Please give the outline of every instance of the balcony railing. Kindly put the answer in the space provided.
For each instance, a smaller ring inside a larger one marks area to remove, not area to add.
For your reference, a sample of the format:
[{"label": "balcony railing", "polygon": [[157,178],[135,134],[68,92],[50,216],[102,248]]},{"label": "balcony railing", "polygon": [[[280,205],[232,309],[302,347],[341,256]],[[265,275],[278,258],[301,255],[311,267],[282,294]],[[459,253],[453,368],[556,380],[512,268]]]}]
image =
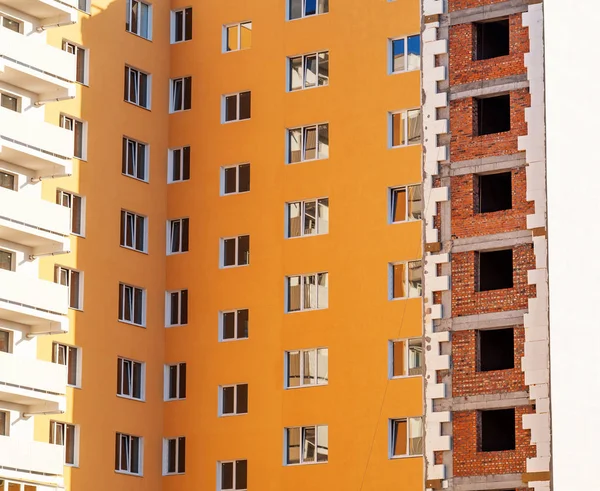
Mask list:
[{"label": "balcony railing", "polygon": [[[0,436],[0,462],[3,467],[15,470],[10,477],[15,478],[26,478],[30,476],[21,476],[17,473],[35,473],[35,481],[52,483],[56,480],[50,476],[61,476],[63,472],[64,447],[47,443],[24,440],[14,437]],[[6,472],[2,472],[3,478]]]}]

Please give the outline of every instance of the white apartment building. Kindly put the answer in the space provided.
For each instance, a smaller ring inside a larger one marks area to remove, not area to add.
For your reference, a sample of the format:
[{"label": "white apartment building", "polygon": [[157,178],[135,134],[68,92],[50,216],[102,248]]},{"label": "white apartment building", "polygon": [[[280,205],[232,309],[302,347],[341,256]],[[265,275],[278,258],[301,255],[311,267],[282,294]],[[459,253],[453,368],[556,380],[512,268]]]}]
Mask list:
[{"label": "white apartment building", "polygon": [[39,336],[68,332],[69,282],[79,280],[59,270],[56,283],[39,279],[39,256],[69,253],[72,222],[69,195],[52,203],[41,198],[41,180],[70,174],[74,149],[74,135],[83,138],[75,120],[61,118],[61,127],[44,122],[46,104],[74,97],[77,72],[77,48],[66,44],[63,50],[46,44],[46,29],[77,22],[76,0],[0,0],[0,491],[39,491],[63,488],[64,442],[73,436],[66,434],[66,428],[58,428],[53,444],[34,441],[34,420],[36,414],[56,414],[64,412],[66,406],[67,360],[68,354],[57,347],[54,363],[37,360],[37,340]]}]

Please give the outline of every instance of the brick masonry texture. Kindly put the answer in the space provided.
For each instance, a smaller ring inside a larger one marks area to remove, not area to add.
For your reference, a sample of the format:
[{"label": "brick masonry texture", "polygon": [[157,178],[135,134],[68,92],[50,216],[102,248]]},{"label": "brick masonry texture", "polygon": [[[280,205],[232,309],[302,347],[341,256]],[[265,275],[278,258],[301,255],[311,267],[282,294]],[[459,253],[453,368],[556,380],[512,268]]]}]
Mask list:
[{"label": "brick masonry texture", "polygon": [[526,215],[534,213],[534,203],[526,201],[526,174],[525,167],[512,169],[512,209],[486,213],[476,213],[475,208],[478,197],[476,193],[478,186],[478,176],[473,174],[452,177],[450,189],[451,193],[451,227],[453,239],[486,235],[527,229]]},{"label": "brick masonry texture", "polygon": [[508,55],[486,60],[474,60],[474,49],[476,38],[476,23],[460,24],[449,28],[449,80],[451,85],[463,84],[477,81],[508,77],[513,75],[526,74],[526,69],[524,63],[524,53],[529,51],[528,29],[522,26],[522,14],[509,15],[510,46]]},{"label": "brick masonry texture", "polygon": [[514,369],[481,372],[477,372],[477,332],[474,330],[453,332],[452,337],[452,358],[453,362],[452,377],[452,397],[524,391],[527,389],[521,369],[521,359],[524,355],[524,329],[522,325],[514,328]]},{"label": "brick masonry texture", "polygon": [[476,476],[495,474],[526,473],[526,459],[535,457],[536,453],[535,446],[529,444],[530,440],[530,431],[522,428],[522,415],[534,413],[532,406],[515,407],[515,421],[516,441],[515,450],[492,452],[478,452],[479,419],[476,411],[462,411],[453,413],[453,469],[455,477]]},{"label": "brick masonry texture", "polygon": [[535,268],[533,248],[531,244],[524,244],[513,247],[513,288],[502,289],[479,292],[475,291],[475,251],[452,254],[452,310],[453,316],[461,316],[513,310],[526,309],[528,305],[528,298],[535,297],[535,286],[527,284],[527,271]]},{"label": "brick masonry texture", "polygon": [[494,4],[502,2],[506,0],[448,0],[448,11],[451,12],[471,8]]},{"label": "brick masonry texture", "polygon": [[475,131],[477,119],[476,113],[477,101],[473,98],[467,98],[450,101],[450,126],[452,134],[450,145],[450,157],[453,162],[496,156],[513,154],[518,152],[518,136],[527,135],[527,126],[524,115],[524,109],[530,106],[530,97],[527,89],[521,89],[510,92],[510,113],[511,127],[510,131],[477,136]]}]

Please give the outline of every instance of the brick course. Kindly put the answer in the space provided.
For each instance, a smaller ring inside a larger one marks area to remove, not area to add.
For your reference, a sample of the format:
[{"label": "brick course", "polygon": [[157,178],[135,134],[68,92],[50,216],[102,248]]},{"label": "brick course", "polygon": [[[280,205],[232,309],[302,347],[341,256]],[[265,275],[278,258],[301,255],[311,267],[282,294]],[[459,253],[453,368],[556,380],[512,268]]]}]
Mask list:
[{"label": "brick course", "polygon": [[500,3],[507,0],[448,0],[448,11],[451,12],[477,7]]}]

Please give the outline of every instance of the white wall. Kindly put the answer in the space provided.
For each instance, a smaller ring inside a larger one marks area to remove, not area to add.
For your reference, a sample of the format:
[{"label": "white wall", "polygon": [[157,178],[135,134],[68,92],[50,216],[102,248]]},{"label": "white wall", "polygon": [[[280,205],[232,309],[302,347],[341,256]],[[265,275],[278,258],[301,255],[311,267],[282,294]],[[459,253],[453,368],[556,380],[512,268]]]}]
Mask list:
[{"label": "white wall", "polygon": [[600,155],[596,152],[600,137],[600,100],[598,96],[600,68],[600,47],[595,19],[600,18],[600,3],[596,0],[545,0],[545,34],[546,44],[548,197],[551,359],[551,378],[554,491],[594,489],[598,486],[590,481],[590,476],[598,466],[597,448],[600,436],[600,322],[595,307],[600,304],[600,256],[598,249],[600,206]]}]

